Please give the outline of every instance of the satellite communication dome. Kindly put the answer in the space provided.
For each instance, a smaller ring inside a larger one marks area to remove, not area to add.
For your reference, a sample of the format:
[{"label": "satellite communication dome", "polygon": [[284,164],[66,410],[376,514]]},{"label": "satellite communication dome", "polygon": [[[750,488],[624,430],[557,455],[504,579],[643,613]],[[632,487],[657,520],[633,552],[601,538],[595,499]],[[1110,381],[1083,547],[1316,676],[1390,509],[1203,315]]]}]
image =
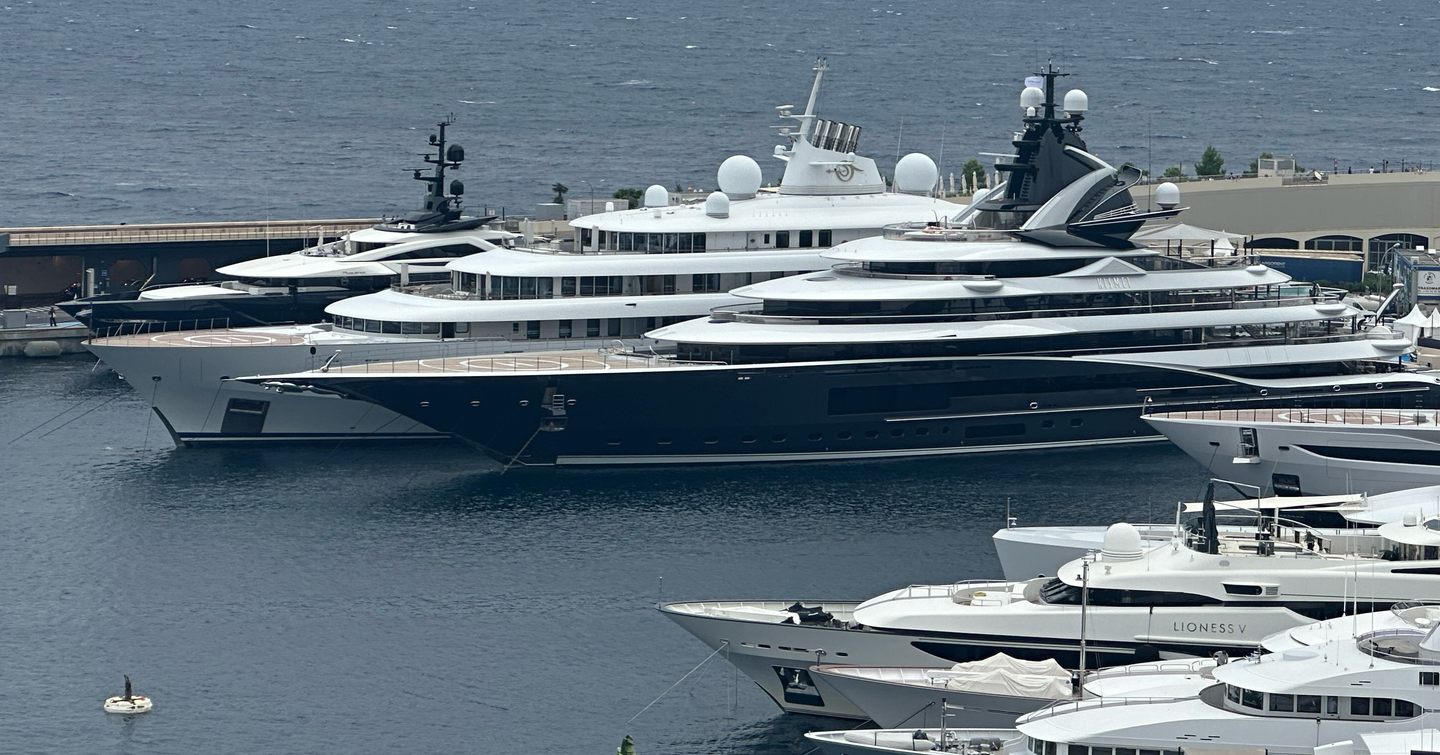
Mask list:
[{"label": "satellite communication dome", "polygon": [[1088,111],[1088,96],[1083,90],[1077,89],[1072,89],[1065,94],[1064,101],[1064,110],[1068,113],[1073,115],[1083,113]]},{"label": "satellite communication dome", "polygon": [[1164,209],[1171,209],[1179,205],[1180,199],[1180,189],[1174,182],[1164,182],[1156,187],[1154,195],[1157,205]]},{"label": "satellite communication dome", "polygon": [[1102,555],[1111,560],[1126,560],[1138,558],[1143,554],[1142,539],[1138,530],[1132,524],[1121,522],[1111,525],[1106,531],[1102,546]]},{"label": "satellite communication dome", "polygon": [[1044,102],[1044,92],[1039,88],[1032,86],[1027,86],[1022,90],[1020,98],[1020,103],[1022,110],[1027,110],[1030,108],[1039,108]]},{"label": "satellite communication dome", "polygon": [[669,197],[667,189],[663,186],[658,184],[650,185],[645,191],[643,198],[643,205],[647,208],[661,208],[669,206]]},{"label": "satellite communication dome", "polygon": [[898,191],[909,194],[929,194],[935,187],[939,179],[939,171],[934,161],[926,155],[919,153],[911,153],[904,156],[896,163],[894,177],[895,186]]},{"label": "satellite communication dome", "polygon": [[709,194],[705,201],[705,211],[708,216],[720,218],[728,217],[729,213],[729,197],[724,193],[720,191],[716,191]]},{"label": "satellite communication dome", "polygon": [[735,155],[726,159],[718,169],[717,178],[719,189],[731,198],[749,198],[755,196],[761,184],[762,178],[761,168],[756,161],[747,156]]}]

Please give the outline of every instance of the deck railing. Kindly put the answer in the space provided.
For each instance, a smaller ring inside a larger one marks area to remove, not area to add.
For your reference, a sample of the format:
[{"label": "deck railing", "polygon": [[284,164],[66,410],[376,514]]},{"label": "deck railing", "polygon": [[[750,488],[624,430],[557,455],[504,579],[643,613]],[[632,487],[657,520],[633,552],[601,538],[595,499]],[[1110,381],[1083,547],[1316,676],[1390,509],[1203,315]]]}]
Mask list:
[{"label": "deck railing", "polygon": [[1437,426],[1437,412],[1433,410],[1415,409],[1317,409],[1272,407],[1268,408],[1188,410],[1157,412],[1151,415],[1165,418],[1248,423],[1266,422],[1296,424],[1395,426]]},{"label": "deck railing", "polygon": [[261,240],[268,238],[292,238],[298,236],[306,238],[331,237],[372,226],[377,220],[359,220],[287,221],[256,221],[179,224],[50,227],[20,227],[6,229],[11,247],[113,243],[143,243],[191,241]]}]

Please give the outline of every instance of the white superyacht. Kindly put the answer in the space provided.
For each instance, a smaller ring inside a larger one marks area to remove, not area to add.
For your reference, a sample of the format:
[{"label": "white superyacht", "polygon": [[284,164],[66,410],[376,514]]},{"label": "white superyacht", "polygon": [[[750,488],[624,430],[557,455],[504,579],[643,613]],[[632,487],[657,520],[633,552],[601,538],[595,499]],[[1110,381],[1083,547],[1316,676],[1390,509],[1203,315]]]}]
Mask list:
[{"label": "white superyacht", "polygon": [[646,344],[645,331],[742,301],[728,293],[731,288],[826,267],[819,254],[829,246],[880,233],[884,226],[903,221],[946,219],[962,207],[933,196],[939,173],[928,156],[909,154],[898,163],[892,191],[872,159],[855,154],[860,128],[818,117],[816,104],[825,63],[816,66],[808,104],[801,115],[780,109],[787,124],[774,154],[786,166],[777,191],[761,191],[761,168],[751,157],[733,156],[720,165],[717,190],[701,204],[673,205],[665,188],[652,185],[645,193],[645,207],[577,218],[572,251],[544,248],[491,249],[447,264],[448,282],[406,285],[332,304],[327,310],[332,323],[133,335],[93,339],[86,346],[152,400],[155,413],[179,445],[256,441],[417,439],[445,437],[443,432],[370,403],[327,393],[274,392],[228,379],[245,375],[347,367],[398,359],[432,360],[459,355],[506,353],[564,346],[593,349]]}]

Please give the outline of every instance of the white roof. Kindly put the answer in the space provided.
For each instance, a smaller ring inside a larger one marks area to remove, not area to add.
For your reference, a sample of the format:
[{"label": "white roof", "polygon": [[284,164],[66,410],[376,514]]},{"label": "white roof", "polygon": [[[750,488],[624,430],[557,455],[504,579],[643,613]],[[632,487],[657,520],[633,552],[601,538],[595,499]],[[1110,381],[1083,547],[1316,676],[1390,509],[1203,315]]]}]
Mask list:
[{"label": "white roof", "polygon": [[1173,225],[1144,229],[1132,235],[1131,240],[1136,241],[1229,241],[1246,239],[1246,235],[1213,230],[1182,223]]},{"label": "white roof", "polygon": [[1154,257],[1161,253],[1150,249],[1118,250],[1105,248],[1077,247],[1056,248],[1009,238],[983,241],[948,241],[930,240],[921,232],[914,236],[903,238],[891,238],[876,236],[853,240],[836,246],[825,253],[828,258],[840,261],[869,261],[914,262],[1080,259],[1111,257]]},{"label": "white roof", "polygon": [[516,321],[636,317],[682,317],[702,315],[715,307],[741,303],[739,299],[725,293],[617,296],[514,300],[487,300],[443,299],[402,293],[393,289],[346,299],[329,305],[325,311],[331,315],[400,322],[512,322]]},{"label": "white roof", "polygon": [[818,270],[829,266],[816,250],[772,250],[764,251],[648,254],[563,254],[520,249],[501,249],[486,253],[458,259],[446,265],[450,270],[478,274],[533,277],[588,276],[618,276],[750,272],[776,272]]},{"label": "white roof", "polygon": [[1281,284],[1291,279],[1285,274],[1263,266],[1174,270],[1147,272],[1117,258],[1103,258],[1079,269],[1056,275],[1026,278],[980,278],[976,276],[894,277],[827,271],[763,282],[735,289],[737,295],[755,299],[815,301],[911,301],[1028,296],[1049,294],[1124,291],[1160,291],[1249,287]]},{"label": "white roof", "polygon": [[735,344],[823,344],[998,339],[1132,330],[1140,326],[1147,329],[1196,328],[1224,325],[1273,324],[1324,320],[1343,315],[1319,313],[1314,306],[1299,305],[1278,308],[1205,310],[1119,315],[1073,316],[1002,320],[954,322],[827,325],[771,322],[761,323],[695,319],[660,328],[647,334],[652,338],[689,343]]},{"label": "white roof", "polygon": [[[492,241],[515,236],[505,232],[486,229],[474,229],[466,231],[435,233],[397,233],[391,235],[409,240],[379,248],[351,254],[326,255],[309,253],[305,251],[252,259],[217,268],[216,272],[225,275],[249,278],[297,278],[340,277],[373,275],[383,276],[398,274],[398,262],[383,263],[395,256],[433,247],[465,243],[476,247],[478,253],[502,248]],[[451,257],[442,257],[439,266],[450,261]]]},{"label": "white roof", "polygon": [[937,220],[954,215],[965,206],[940,199],[899,193],[848,195],[795,195],[762,193],[753,198],[731,200],[728,217],[713,217],[706,214],[703,203],[657,208],[640,208],[586,216],[570,221],[573,227],[622,232],[670,233],[698,233],[822,229],[877,229],[900,222]]}]

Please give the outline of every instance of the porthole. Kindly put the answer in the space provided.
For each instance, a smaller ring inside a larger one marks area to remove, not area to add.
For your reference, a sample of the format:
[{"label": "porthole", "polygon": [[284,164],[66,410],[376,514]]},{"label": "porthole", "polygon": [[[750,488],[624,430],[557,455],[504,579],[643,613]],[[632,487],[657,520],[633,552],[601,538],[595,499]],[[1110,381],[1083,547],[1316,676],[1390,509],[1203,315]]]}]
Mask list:
[{"label": "porthole", "polygon": [[1049,429],[1054,427],[1055,423],[1053,419],[1046,419],[1041,421],[1040,427],[1043,429]]},{"label": "porthole", "polygon": [[668,438],[661,438],[657,440],[657,445],[667,446],[672,444],[672,439]]},{"label": "porthole", "polygon": [[617,446],[621,445],[621,441],[617,439],[611,439],[606,441],[606,446]]},{"label": "porthole", "polygon": [[713,445],[718,444],[719,440],[718,437],[713,436],[709,436],[704,438],[702,442],[706,445]]},{"label": "porthole", "polygon": [[423,408],[428,407],[430,406],[430,402],[428,401],[419,401],[419,406]]},{"label": "porthole", "polygon": [[1038,409],[1039,405],[1038,402],[1031,401],[1028,405],[1030,409],[1035,410],[1033,409]]},{"label": "porthole", "polygon": [[473,400],[469,402],[469,405],[473,407],[478,407],[481,405],[479,400]]},{"label": "porthole", "polygon": [[782,443],[786,442],[786,435],[782,434],[774,434],[771,438],[771,443]]},{"label": "porthole", "polygon": [[915,434],[918,436],[924,436],[929,434],[929,429],[924,427],[920,427],[915,430]]},{"label": "porthole", "polygon": [[848,440],[852,439],[853,435],[850,431],[842,431],[837,434],[837,438],[841,440]]},{"label": "porthole", "polygon": [[1385,384],[1378,382],[1374,385],[1377,390],[1383,390]]},{"label": "porthole", "polygon": [[904,429],[900,428],[893,428],[890,432],[891,437],[902,437],[905,433]]},{"label": "porthole", "polygon": [[529,405],[529,401],[523,399],[518,402],[519,406],[523,407],[527,407]]},{"label": "porthole", "polygon": [[1259,395],[1263,397],[1268,395],[1268,389],[1262,389],[1259,391]]},{"label": "porthole", "polygon": [[1073,418],[1069,420],[1069,426],[1077,428],[1083,426],[1084,422],[1084,418]]},{"label": "porthole", "polygon": [[1335,385],[1331,387],[1334,392],[1338,392],[1342,390],[1341,386],[1339,385]]},{"label": "porthole", "polygon": [[756,437],[752,435],[747,435],[741,437],[741,442],[745,444],[752,444],[756,442]]},{"label": "porthole", "polygon": [[809,441],[816,442],[822,440],[822,434],[811,432],[807,437]]},{"label": "porthole", "polygon": [[873,439],[878,438],[879,434],[877,430],[867,430],[864,434],[865,438],[869,439]]}]

